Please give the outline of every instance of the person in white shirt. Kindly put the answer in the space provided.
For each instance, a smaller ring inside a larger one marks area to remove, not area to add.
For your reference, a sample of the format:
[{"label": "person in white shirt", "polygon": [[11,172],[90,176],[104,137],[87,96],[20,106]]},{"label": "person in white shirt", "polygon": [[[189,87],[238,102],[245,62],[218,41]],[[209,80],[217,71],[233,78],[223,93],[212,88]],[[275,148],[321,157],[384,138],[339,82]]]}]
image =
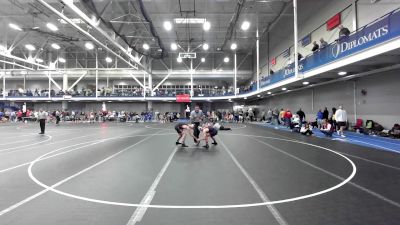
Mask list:
[{"label": "person in white shirt", "polygon": [[346,127],[347,119],[347,113],[343,108],[342,106],[339,106],[339,108],[335,113],[335,119],[338,124],[338,125],[340,128],[337,132],[341,137],[345,137],[344,132],[344,128]]},{"label": "person in white shirt", "polygon": [[333,129],[332,125],[325,119],[323,119],[322,126],[320,129],[321,132],[327,136],[332,137]]},{"label": "person in white shirt", "polygon": [[186,118],[190,118],[190,115],[191,111],[189,105],[186,105],[186,107],[185,114]]},{"label": "person in white shirt", "polygon": [[48,115],[48,113],[47,112],[42,110],[43,109],[40,109],[38,115],[38,119],[40,124],[40,128],[41,132],[38,134],[44,134],[45,132],[45,126]]}]

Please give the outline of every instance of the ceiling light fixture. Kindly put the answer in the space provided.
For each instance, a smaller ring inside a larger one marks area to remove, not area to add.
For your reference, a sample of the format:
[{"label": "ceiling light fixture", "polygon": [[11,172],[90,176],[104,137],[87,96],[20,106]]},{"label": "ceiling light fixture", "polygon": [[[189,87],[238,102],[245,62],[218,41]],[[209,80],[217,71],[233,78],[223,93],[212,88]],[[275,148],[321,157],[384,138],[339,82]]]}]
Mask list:
[{"label": "ceiling light fixture", "polygon": [[342,76],[347,75],[347,72],[343,71],[339,71],[341,72],[338,72],[338,75]]},{"label": "ceiling light fixture", "polygon": [[50,45],[52,46],[51,47],[57,50],[59,50],[61,48],[60,45],[59,45],[55,43],[54,43]]},{"label": "ceiling light fixture", "polygon": [[225,63],[228,63],[230,61],[229,57],[225,57],[224,60]]},{"label": "ceiling light fixture", "polygon": [[39,58],[37,58],[34,60],[38,63],[43,63],[44,60]]},{"label": "ceiling light fixture", "polygon": [[180,57],[178,57],[177,60],[178,63],[181,63],[182,62],[182,58]]},{"label": "ceiling light fixture", "polygon": [[60,57],[59,59],[58,57],[58,61],[61,63],[65,63],[67,61],[65,59]]},{"label": "ceiling light fixture", "polygon": [[146,43],[144,43],[142,47],[144,48],[142,49],[149,50],[150,48],[150,46]]},{"label": "ceiling light fixture", "polygon": [[273,93],[271,92],[267,92],[268,95],[269,93],[269,95]]},{"label": "ceiling light fixture", "polygon": [[245,31],[249,29],[250,25],[250,22],[246,21],[244,21],[241,26],[241,29]]},{"label": "ceiling light fixture", "polygon": [[85,44],[85,48],[89,50],[90,50],[94,49],[94,45],[90,42],[86,42]]},{"label": "ceiling light fixture", "polygon": [[176,24],[204,24],[206,21],[206,19],[204,18],[175,18],[174,21]]},{"label": "ceiling light fixture", "polygon": [[163,25],[165,30],[170,31],[172,28],[172,23],[169,21],[164,21]]},{"label": "ceiling light fixture", "polygon": [[22,31],[22,30],[18,25],[11,23],[9,23],[9,27],[15,30]]},{"label": "ceiling light fixture", "polygon": [[204,43],[202,47],[203,47],[203,51],[204,49],[205,51],[209,49],[209,45],[206,43]]},{"label": "ceiling light fixture", "polygon": [[287,90],[287,88],[283,87],[282,90],[283,91]]},{"label": "ceiling light fixture", "polygon": [[232,49],[230,50],[236,50],[237,48],[237,44],[236,43],[232,43],[230,48]]},{"label": "ceiling light fixture", "polygon": [[108,57],[106,57],[105,60],[107,63],[111,63],[112,62],[112,58]]},{"label": "ceiling light fixture", "polygon": [[178,47],[176,43],[171,43],[171,50],[175,51],[175,49],[176,51]]},{"label": "ceiling light fixture", "polygon": [[48,29],[50,29],[52,31],[58,31],[58,27],[51,23],[47,23],[46,25]]},{"label": "ceiling light fixture", "polygon": [[309,83],[310,82],[307,81],[303,82],[303,85],[309,85]]},{"label": "ceiling light fixture", "polygon": [[201,62],[205,63],[203,62],[205,62],[205,58],[203,56],[201,59]]},{"label": "ceiling light fixture", "polygon": [[203,25],[203,29],[206,31],[210,30],[211,26],[210,22],[206,21],[205,21]]},{"label": "ceiling light fixture", "polygon": [[34,46],[31,44],[26,44],[25,47],[26,48],[30,51],[32,51],[36,50],[35,46]]}]

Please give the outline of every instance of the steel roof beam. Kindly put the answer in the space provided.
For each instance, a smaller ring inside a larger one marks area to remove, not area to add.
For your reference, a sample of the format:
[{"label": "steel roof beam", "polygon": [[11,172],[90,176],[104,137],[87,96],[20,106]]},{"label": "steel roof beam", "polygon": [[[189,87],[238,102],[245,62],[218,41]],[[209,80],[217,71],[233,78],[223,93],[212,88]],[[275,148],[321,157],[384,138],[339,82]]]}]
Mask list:
[{"label": "steel roof beam", "polygon": [[[80,32],[105,49],[113,54],[118,58],[119,58],[125,62],[134,69],[138,69],[138,67],[134,65],[129,61],[124,58],[109,48],[104,44],[89,33],[71,21],[70,19],[43,0],[38,0],[39,2],[58,16],[64,20]],[[133,56],[127,53],[126,50],[113,39],[104,31],[95,24],[95,21],[93,21],[88,17],[78,8],[74,5],[72,1],[65,1],[66,5],[67,5],[82,19],[89,24],[100,33],[109,40],[112,44],[118,48],[133,61],[143,69],[147,73],[142,64],[138,63]],[[144,88],[144,85],[134,76],[135,81],[142,87]]]}]

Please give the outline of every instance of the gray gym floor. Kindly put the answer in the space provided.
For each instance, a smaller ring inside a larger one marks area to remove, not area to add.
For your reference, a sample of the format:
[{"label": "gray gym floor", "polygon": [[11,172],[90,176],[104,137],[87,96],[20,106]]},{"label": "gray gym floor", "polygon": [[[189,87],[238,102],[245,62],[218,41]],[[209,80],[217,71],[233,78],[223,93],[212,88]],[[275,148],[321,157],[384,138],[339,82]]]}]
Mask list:
[{"label": "gray gym floor", "polygon": [[172,124],[161,124],[98,123],[94,124],[76,124],[48,125],[45,136],[38,135],[39,129],[37,124],[0,124],[0,225],[23,225],[27,224],[54,225],[86,225],[90,224],[109,225],[139,224],[150,225],[193,225],[216,224],[227,225],[290,224],[299,225],[358,224],[395,225],[400,223],[400,155],[326,139],[308,137],[247,124],[231,125],[233,131],[219,131],[217,146],[212,146],[207,150],[193,145],[193,140],[187,139],[188,148],[183,149],[174,145],[177,137]]}]

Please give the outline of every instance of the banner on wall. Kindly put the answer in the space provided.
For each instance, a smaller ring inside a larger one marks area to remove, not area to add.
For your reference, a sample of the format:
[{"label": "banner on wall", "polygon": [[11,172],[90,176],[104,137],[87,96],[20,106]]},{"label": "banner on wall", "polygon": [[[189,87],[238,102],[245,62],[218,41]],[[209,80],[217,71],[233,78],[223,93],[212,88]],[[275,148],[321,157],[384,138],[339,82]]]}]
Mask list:
[{"label": "banner on wall", "polygon": [[286,58],[290,57],[290,48],[289,48],[282,53],[282,54],[284,58]]},{"label": "banner on wall", "polygon": [[178,94],[180,95],[176,95],[176,102],[183,103],[191,102],[190,95],[188,94]]},{"label": "banner on wall", "polygon": [[276,65],[276,58],[273,58],[271,61],[271,65]]},{"label": "banner on wall", "polygon": [[[347,37],[343,38],[339,41],[335,41],[326,47],[315,52],[299,62],[299,72],[307,72],[333,62],[355,54],[365,50],[370,49],[380,44],[400,37],[400,10],[396,10],[385,17],[375,22],[368,25]],[[260,87],[265,87],[279,82],[289,78],[294,77],[295,72],[294,67],[294,63],[291,64],[277,71],[273,75],[263,78],[260,82]]]},{"label": "banner on wall", "polygon": [[327,24],[327,30],[329,31],[334,29],[341,24],[341,13],[338,13],[328,20],[326,24]]},{"label": "banner on wall", "polygon": [[311,42],[311,34],[308,34],[308,35],[304,37],[301,41],[302,48],[303,47],[304,47],[310,44]]}]

